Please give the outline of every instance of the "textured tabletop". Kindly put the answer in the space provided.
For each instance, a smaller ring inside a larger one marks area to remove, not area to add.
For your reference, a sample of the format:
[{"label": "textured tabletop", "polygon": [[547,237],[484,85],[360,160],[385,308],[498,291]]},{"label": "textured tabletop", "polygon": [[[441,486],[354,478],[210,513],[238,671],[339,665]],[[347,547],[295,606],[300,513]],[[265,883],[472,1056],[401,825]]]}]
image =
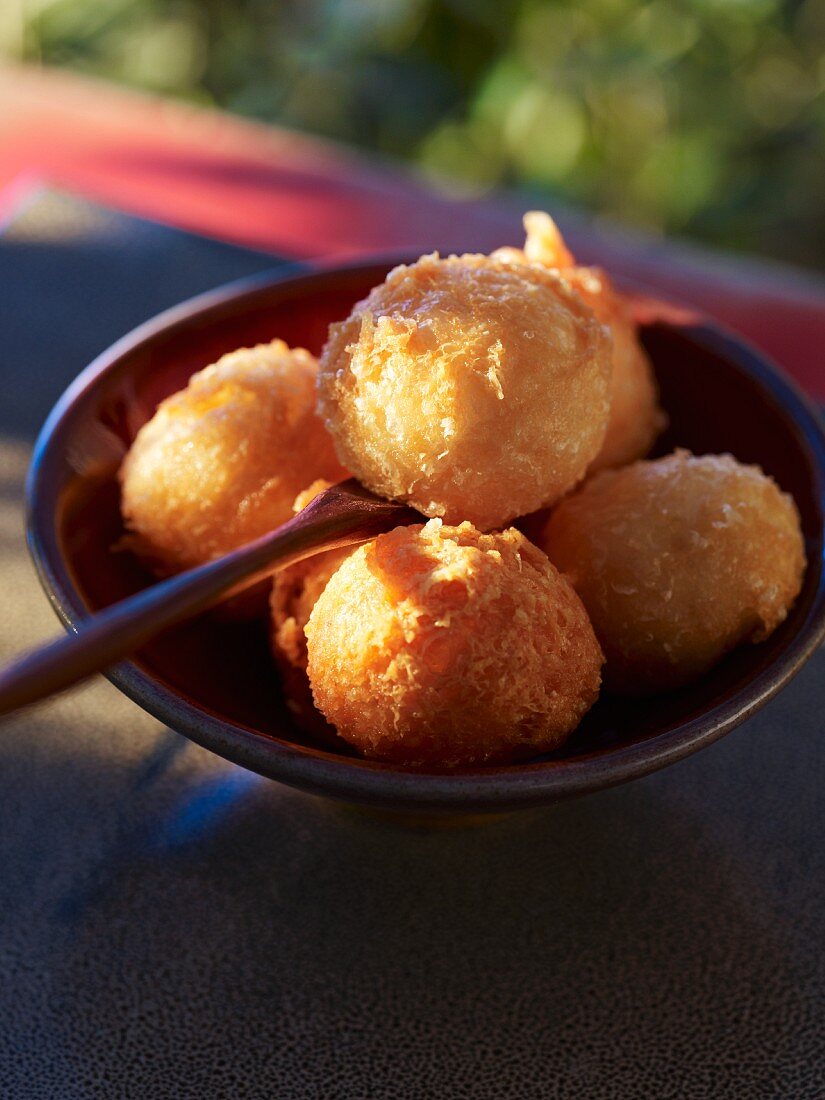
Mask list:
[{"label": "textured tabletop", "polygon": [[[670,769],[613,791],[475,828],[409,829],[302,795],[227,764],[165,729],[102,680],[8,723],[0,731],[0,1098],[93,1098],[467,1098],[818,1098],[825,1094],[825,892],[825,773],[821,743],[825,655],[821,651],[783,694],[751,721],[716,745]],[[58,629],[23,547],[22,485],[34,433],[64,386],[93,355],[136,322],[195,291],[274,264],[271,259],[53,197],[40,200],[0,241],[0,576],[2,659]]]}]

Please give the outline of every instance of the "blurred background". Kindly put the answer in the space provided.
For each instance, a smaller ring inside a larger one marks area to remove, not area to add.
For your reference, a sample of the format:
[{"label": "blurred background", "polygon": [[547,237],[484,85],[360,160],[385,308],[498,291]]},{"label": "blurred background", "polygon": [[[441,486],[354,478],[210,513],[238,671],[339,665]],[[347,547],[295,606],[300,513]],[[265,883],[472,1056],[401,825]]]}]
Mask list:
[{"label": "blurred background", "polygon": [[0,0],[0,56],[67,68],[323,136],[413,164],[441,187],[475,196],[502,185],[519,187],[537,197],[549,194],[656,234],[672,234],[820,268],[825,267],[825,0],[370,0]]}]

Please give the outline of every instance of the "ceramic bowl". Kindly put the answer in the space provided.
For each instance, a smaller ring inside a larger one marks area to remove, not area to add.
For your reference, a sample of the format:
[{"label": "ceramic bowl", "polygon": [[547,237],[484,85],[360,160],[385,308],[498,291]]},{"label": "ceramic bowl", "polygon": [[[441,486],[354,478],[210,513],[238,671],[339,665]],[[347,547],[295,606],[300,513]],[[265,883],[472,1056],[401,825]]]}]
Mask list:
[{"label": "ceramic bowl", "polygon": [[[825,628],[822,558],[825,491],[825,443],[817,414],[795,385],[753,348],[685,311],[642,299],[637,303],[643,341],[654,363],[670,426],[656,453],[681,445],[698,453],[731,452],[742,461],[759,464],[795,497],[801,514],[809,564],[802,593],[785,623],[763,645],[742,647],[692,687],[655,698],[624,702],[603,697],[561,752],[514,766],[439,772],[402,769],[324,750],[311,744],[290,722],[269,655],[265,625],[224,622],[207,615],[167,633],[132,660],[113,669],[109,677],[124,693],[171,728],[229,760],[287,784],[346,801],[411,812],[478,812],[533,806],[624,782],[672,763],[715,741],[758,709],[789,681],[821,641]],[[319,352],[331,321],[339,319],[385,275],[392,263],[378,261],[281,277],[255,278],[199,297],[157,317],[115,344],[80,375],[52,412],[38,440],[28,486],[30,548],[48,597],[66,626],[152,582],[150,577],[128,553],[112,551],[121,537],[116,470],[127,446],[161,399],[184,385],[191,374],[229,350],[278,337]]]}]

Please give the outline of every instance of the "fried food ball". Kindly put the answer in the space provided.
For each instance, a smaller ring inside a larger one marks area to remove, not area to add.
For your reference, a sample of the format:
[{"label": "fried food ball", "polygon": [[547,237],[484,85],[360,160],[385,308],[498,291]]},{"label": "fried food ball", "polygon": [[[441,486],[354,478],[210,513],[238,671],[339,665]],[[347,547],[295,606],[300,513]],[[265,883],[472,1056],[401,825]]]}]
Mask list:
[{"label": "fried food ball", "polygon": [[547,525],[540,543],[556,566],[568,576],[585,604],[606,656],[605,686],[618,693],[639,694],[670,689],[695,680],[738,644],[764,641],[785,618],[800,590],[806,561],[797,507],[759,467],[743,465],[729,455],[697,457],[680,450],[673,455],[598,474],[556,508]]},{"label": "fried food ball", "polygon": [[[286,704],[298,726],[329,747],[340,747],[341,743],[334,730],[315,707],[307,673],[307,648],[305,627],[315,603],[338,566],[354,551],[351,546],[314,555],[282,570],[274,576],[270,600],[272,653],[279,672]],[[320,479],[299,495],[292,509],[298,513],[322,490],[329,487],[329,482]]]},{"label": "fried food ball", "polygon": [[599,320],[609,327],[613,338],[613,371],[611,389],[611,408],[606,435],[600,451],[589,467],[588,474],[624,465],[647,455],[657,437],[666,426],[667,418],[658,404],[658,394],[652,365],[638,339],[637,328],[624,298],[615,291],[606,273],[597,268],[578,268],[568,273],[571,283],[593,310]]},{"label": "fried food ball", "polygon": [[271,597],[272,632],[271,637],[273,655],[280,675],[286,705],[298,726],[326,744],[338,741],[334,729],[315,708],[307,672],[307,646],[305,628],[317,600],[339,566],[353,551],[350,547],[316,555],[287,568],[275,576]]},{"label": "fried food ball", "polygon": [[122,513],[134,548],[162,574],[190,568],[228,552],[268,532],[290,518],[295,495],[318,476],[336,481],[348,476],[335,455],[332,443],[315,411],[316,360],[307,352],[276,340],[270,344],[234,351],[191,377],[187,388],[163,401],[150,421],[141,428],[121,467]]},{"label": "fried food ball", "polygon": [[613,338],[611,398],[611,407],[607,430],[601,449],[589,468],[590,473],[606,468],[620,466],[645,456],[666,424],[666,418],[658,404],[658,396],[652,366],[638,339],[637,328],[625,299],[615,289],[606,273],[598,268],[577,266],[554,221],[545,212],[533,211],[524,216],[526,239],[523,251],[509,248],[497,250],[493,255],[512,262],[532,262],[559,271],[609,329]]},{"label": "fried food ball", "polygon": [[332,325],[319,369],[319,406],[342,461],[375,493],[408,502],[425,514],[456,522],[466,519],[485,530],[558,499],[581,479],[603,443],[609,409],[610,336],[581,298],[559,276],[536,265],[503,263],[478,254],[442,259],[435,254],[394,269],[342,323]]},{"label": "fried food ball", "polygon": [[562,744],[597,698],[603,657],[580,599],[543,553],[513,528],[486,536],[466,522],[455,528],[435,519],[425,524],[398,528],[356,549],[336,570],[316,602],[306,627],[309,675],[316,704],[345,740],[366,756],[405,765],[446,767],[506,762],[554,749]]}]

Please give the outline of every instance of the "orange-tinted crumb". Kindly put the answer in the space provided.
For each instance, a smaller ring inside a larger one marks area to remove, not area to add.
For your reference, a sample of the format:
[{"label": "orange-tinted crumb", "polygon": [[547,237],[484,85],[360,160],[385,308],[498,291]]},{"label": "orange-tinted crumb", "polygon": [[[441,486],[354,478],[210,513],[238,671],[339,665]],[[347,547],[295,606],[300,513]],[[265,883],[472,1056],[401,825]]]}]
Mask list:
[{"label": "orange-tinted crumb", "polygon": [[729,455],[695,457],[683,450],[667,457],[597,474],[555,509],[540,541],[553,562],[569,577],[586,606],[606,656],[605,686],[618,693],[641,694],[669,689],[694,680],[740,643],[763,641],[784,620],[800,590],[806,561],[797,507],[759,467],[742,465]]},{"label": "orange-tinted crumb", "polygon": [[272,650],[280,676],[286,703],[298,727],[329,744],[335,739],[335,732],[314,705],[307,673],[307,648],[305,627],[316,601],[341,562],[353,552],[350,547],[316,555],[279,572],[274,579],[271,598],[271,634]]},{"label": "orange-tinted crumb", "polygon": [[[314,705],[307,674],[307,652],[305,627],[315,603],[338,565],[353,552],[351,546],[314,555],[276,573],[273,579],[270,603],[272,652],[279,672],[286,704],[298,726],[328,746],[339,747],[341,743],[334,731]],[[329,481],[319,479],[299,494],[292,508],[297,513],[309,504],[319,492],[329,487]]]},{"label": "orange-tinted crumb", "polygon": [[456,523],[467,519],[483,530],[496,527],[558,499],[582,478],[601,446],[607,426],[611,369],[609,335],[583,300],[560,276],[535,264],[513,264],[478,255],[445,258],[431,255],[408,267],[398,267],[341,323],[332,325],[319,369],[319,406],[343,462],[375,493],[409,502],[425,514]]},{"label": "orange-tinted crumb", "polygon": [[498,250],[494,255],[511,262],[531,262],[559,271],[595,313],[598,319],[609,328],[613,338],[611,400],[610,416],[606,434],[599,453],[590,465],[589,474],[604,468],[619,466],[645,456],[667,420],[658,405],[658,398],[652,366],[638,339],[636,326],[624,297],[616,291],[606,273],[600,269],[577,266],[552,218],[546,213],[534,211],[524,215],[526,242],[523,250],[508,248]]},{"label": "orange-tinted crumb", "polygon": [[407,765],[447,767],[510,761],[558,748],[572,732],[598,695],[602,655],[581,601],[543,553],[512,528],[496,534],[482,535],[469,522],[453,528],[433,519],[425,525],[399,528],[353,551],[328,580],[313,609],[306,627],[309,675],[316,704],[344,739],[365,756]]},{"label": "orange-tinted crumb", "polygon": [[571,284],[591,307],[598,318],[609,327],[613,338],[613,372],[611,390],[611,408],[606,435],[600,451],[589,467],[588,474],[629,463],[645,456],[668,421],[658,404],[658,393],[651,364],[638,339],[636,325],[632,318],[625,299],[616,292],[605,272],[595,268],[576,268],[567,273]]},{"label": "orange-tinted crumb", "polygon": [[336,458],[331,441],[315,412],[316,360],[307,352],[275,340],[271,344],[235,351],[191,377],[188,387],[165,400],[139,432],[121,467],[122,511],[134,547],[163,574],[199,565],[262,535],[290,518],[295,494],[319,476],[335,481],[348,476]]}]

